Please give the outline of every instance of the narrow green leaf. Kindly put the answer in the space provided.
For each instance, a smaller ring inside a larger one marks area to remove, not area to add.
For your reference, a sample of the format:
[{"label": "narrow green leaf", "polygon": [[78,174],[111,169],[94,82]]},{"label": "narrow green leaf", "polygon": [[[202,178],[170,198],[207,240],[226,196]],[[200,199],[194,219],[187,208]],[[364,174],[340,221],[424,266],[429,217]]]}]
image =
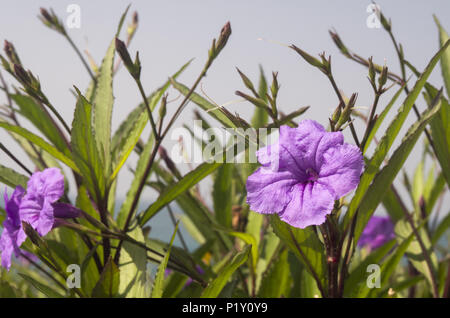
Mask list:
[{"label": "narrow green leaf", "polygon": [[3,183],[12,188],[16,188],[19,184],[21,187],[26,188],[28,177],[25,176],[11,169],[0,164],[0,182]]},{"label": "narrow green leaf", "polygon": [[70,156],[70,152],[65,141],[61,136],[60,132],[56,126],[55,122],[51,118],[48,112],[45,112],[31,97],[20,94],[11,94],[10,96],[12,100],[16,103],[20,110],[20,113],[30,121],[56,148],[67,156]]},{"label": "narrow green leaf", "polygon": [[257,297],[268,298],[274,298],[287,297],[289,289],[291,282],[291,278],[289,265],[288,258],[288,250],[284,249],[271,267],[266,274],[262,279],[261,286]]},{"label": "narrow green leaf", "polygon": [[240,266],[246,262],[250,254],[251,245],[247,245],[241,252],[237,253],[229,263],[222,269],[218,275],[207,287],[202,293],[201,298],[216,298],[220,293],[226,284],[233,274]]},{"label": "narrow green leaf", "polygon": [[165,255],[163,260],[158,269],[158,271],[155,280],[154,286],[152,292],[152,297],[155,298],[161,298],[163,294],[163,284],[165,276],[165,272],[169,259],[172,246],[178,230],[179,222],[176,223],[175,229],[170,242],[169,247]]},{"label": "narrow green leaf", "polygon": [[45,151],[50,155],[59,160],[66,165],[76,172],[80,172],[74,162],[61,152],[53,146],[48,143],[40,137],[21,127],[11,125],[4,122],[0,122],[0,127],[10,131],[19,135],[41,148]]},{"label": "narrow green leaf", "polygon": [[92,106],[81,94],[77,89],[78,94],[79,94],[76,106],[72,127],[71,138],[73,157],[79,168],[82,176],[91,194],[99,200],[105,193],[106,188],[103,165],[97,148],[95,139],[92,128]]},{"label": "narrow green leaf", "polygon": [[[125,241],[121,251],[119,263],[120,274],[119,293],[122,297],[128,297],[148,298],[150,294],[149,283],[147,280],[147,251],[143,248],[127,241]],[[145,239],[140,227],[137,227],[132,231],[127,234],[137,241],[145,244]]]},{"label": "narrow green leaf", "polygon": [[232,164],[223,164],[218,170],[214,180],[213,189],[213,201],[215,217],[218,223],[222,225],[227,228],[231,228],[232,218],[232,213],[231,209],[232,207],[233,193],[232,184],[234,165]]},{"label": "narrow green leaf", "polygon": [[195,169],[187,174],[177,183],[172,186],[168,187],[148,209],[143,213],[140,219],[140,224],[143,225],[149,220],[160,210],[166,205],[172,201],[177,198],[177,196],[184,192],[213,172],[220,167],[223,163],[202,163]]},{"label": "narrow green leaf", "polygon": [[43,284],[31,277],[22,273],[19,273],[20,276],[28,282],[34,287],[50,298],[64,298],[66,297],[62,295],[51,287]]},{"label": "narrow green leaf", "polygon": [[[450,96],[450,50],[447,49],[441,60],[441,69],[447,93],[447,96]],[[439,30],[439,43],[441,47],[445,47],[449,39],[449,37],[445,30],[441,25],[439,21],[435,15],[434,18]]]}]

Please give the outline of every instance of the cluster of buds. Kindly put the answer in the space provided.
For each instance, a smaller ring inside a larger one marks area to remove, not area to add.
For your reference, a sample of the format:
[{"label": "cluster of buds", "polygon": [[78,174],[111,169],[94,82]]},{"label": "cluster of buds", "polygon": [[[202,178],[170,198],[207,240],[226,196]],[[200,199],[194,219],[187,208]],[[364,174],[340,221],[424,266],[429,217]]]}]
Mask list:
[{"label": "cluster of buds", "polygon": [[332,131],[336,131],[341,130],[345,128],[344,125],[349,121],[350,117],[351,114],[354,108],[358,94],[357,93],[353,93],[346,105],[344,105],[340,103],[334,112],[332,116],[333,117],[329,119]]},{"label": "cluster of buds", "polygon": [[127,47],[124,42],[117,38],[115,39],[115,43],[116,51],[117,51],[125,66],[129,72],[135,80],[139,80],[140,79],[141,69],[141,65],[139,57],[139,52],[136,53],[136,57],[134,63],[132,60],[128,51]]},{"label": "cluster of buds", "polygon": [[31,96],[35,98],[44,103],[47,103],[47,99],[41,90],[40,81],[34,76],[30,70],[26,71],[21,65],[14,64],[14,75],[17,80],[23,85],[23,89]]},{"label": "cluster of buds", "polygon": [[299,54],[299,55],[303,57],[303,59],[311,65],[317,68],[327,76],[331,76],[331,57],[326,58],[324,53],[319,54],[321,61],[294,45],[291,45],[290,48],[291,48]]},{"label": "cluster of buds", "polygon": [[369,64],[369,73],[368,77],[371,84],[376,94],[380,95],[387,91],[390,87],[384,87],[387,81],[389,73],[388,72],[388,68],[386,65],[382,67],[381,71],[379,70],[378,84],[377,86],[376,79],[376,67],[379,67],[374,65],[372,61],[372,57],[371,56],[368,60]]},{"label": "cluster of buds", "polygon": [[[254,97],[248,95],[240,91],[236,91],[235,94],[245,99],[257,107],[261,108],[267,111],[267,112],[275,121],[278,117],[276,101],[278,93],[280,87],[277,79],[278,73],[276,72],[272,72],[272,83],[270,89],[270,95],[266,92],[257,92],[253,84],[249,78],[242,72],[237,68],[237,70],[244,84],[252,93]],[[262,68],[260,73],[263,74]],[[260,95],[264,94],[264,96]],[[268,105],[267,100],[269,103]]]},{"label": "cluster of buds", "polygon": [[67,35],[66,31],[63,24],[51,8],[49,13],[45,8],[40,8],[41,15],[37,16],[46,26],[52,29],[65,36]]}]

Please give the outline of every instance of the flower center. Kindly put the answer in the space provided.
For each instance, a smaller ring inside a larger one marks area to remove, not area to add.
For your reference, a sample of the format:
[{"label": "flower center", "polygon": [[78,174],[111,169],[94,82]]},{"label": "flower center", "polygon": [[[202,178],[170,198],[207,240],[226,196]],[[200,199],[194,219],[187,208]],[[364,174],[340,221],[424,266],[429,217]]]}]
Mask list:
[{"label": "flower center", "polygon": [[313,182],[317,180],[319,176],[318,176],[317,172],[313,169],[311,168],[307,168],[306,171],[307,177],[307,181],[309,182]]}]

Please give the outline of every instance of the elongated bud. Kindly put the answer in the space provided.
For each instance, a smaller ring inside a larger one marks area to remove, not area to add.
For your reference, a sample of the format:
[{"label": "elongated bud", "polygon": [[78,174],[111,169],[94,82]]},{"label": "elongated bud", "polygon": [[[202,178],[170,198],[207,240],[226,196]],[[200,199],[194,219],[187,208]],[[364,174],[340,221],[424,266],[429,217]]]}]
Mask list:
[{"label": "elongated bud", "polygon": [[321,62],[316,58],[307,53],[294,45],[291,45],[290,48],[292,48],[294,50],[305,59],[305,61],[314,66],[320,69],[323,73],[328,74],[328,68]]},{"label": "elongated bud", "polygon": [[342,109],[344,105],[341,102],[337,107],[333,113],[331,120],[335,125],[338,121],[340,117],[341,113],[341,107]]},{"label": "elongated bud", "polygon": [[271,92],[273,99],[276,99],[277,97],[280,86],[279,86],[277,78],[278,74],[278,72],[272,72],[272,77]]},{"label": "elongated bud", "polygon": [[52,9],[50,14],[45,8],[40,8],[40,11],[41,15],[37,17],[48,27],[54,30],[63,35],[67,34],[65,29],[62,23],[56,15]]},{"label": "elongated bud", "polygon": [[351,55],[350,52],[344,44],[339,36],[336,32],[329,30],[329,33],[333,41],[338,48],[341,52],[343,54],[348,57],[352,56]]},{"label": "elongated bud", "polygon": [[265,101],[263,99],[259,98],[255,98],[248,95],[240,91],[236,91],[235,94],[241,97],[242,97],[253,104],[257,107],[261,107],[262,108],[267,109],[269,108]]},{"label": "elongated bud", "polygon": [[133,14],[131,23],[129,24],[127,30],[128,40],[129,42],[134,35],[137,29],[138,25],[138,20],[139,22],[138,15],[137,11],[136,10]]},{"label": "elongated bud", "polygon": [[375,75],[376,73],[372,59],[372,57],[371,56],[368,60],[369,64],[369,78],[373,85],[375,82]]},{"label": "elongated bud", "polygon": [[6,71],[12,74],[14,73],[14,71],[11,67],[11,65],[9,61],[5,59],[2,55],[0,55],[0,59],[3,67]]},{"label": "elongated bud", "polygon": [[136,56],[136,64],[132,62],[130,55],[126,46],[124,42],[117,38],[115,39],[115,43],[116,51],[117,51],[125,66],[129,72],[135,79],[139,79],[140,73],[140,63],[138,53]]},{"label": "elongated bud", "polygon": [[383,14],[384,13],[380,12],[380,21],[384,29],[389,32],[391,31],[391,21],[389,18],[389,22]]},{"label": "elongated bud", "polygon": [[19,81],[25,86],[29,86],[31,84],[31,80],[29,75],[30,74],[26,72],[21,65],[15,64],[14,65],[14,73]]},{"label": "elongated bud", "polygon": [[35,245],[39,247],[43,246],[43,242],[44,243],[42,239],[39,235],[36,230],[34,230],[32,226],[28,223],[24,221],[22,221],[22,226],[27,237],[30,238],[31,242]]},{"label": "elongated bud", "polygon": [[238,72],[244,84],[248,89],[252,91],[252,92],[255,96],[259,97],[259,96],[255,89],[253,84],[249,78],[236,67],[236,69]]},{"label": "elongated bud", "polygon": [[227,22],[221,30],[221,32],[219,38],[216,43],[216,48],[215,50],[217,55],[223,48],[224,48],[232,32],[230,22]]},{"label": "elongated bud", "polygon": [[350,98],[347,104],[344,108],[336,125],[336,129],[338,130],[349,120],[351,113],[356,101],[357,97],[357,93],[354,93]]},{"label": "elongated bud", "polygon": [[11,43],[6,40],[4,42],[4,51],[11,63],[15,64],[22,65],[22,64],[16,51],[15,48],[12,43]]},{"label": "elongated bud", "polygon": [[380,75],[379,80],[378,78],[379,85],[379,89],[383,89],[381,88],[386,84],[388,76],[388,67],[386,66],[384,66]]},{"label": "elongated bud", "polygon": [[167,109],[167,94],[162,97],[161,105],[159,109],[159,115],[161,122],[164,117],[165,117]]}]

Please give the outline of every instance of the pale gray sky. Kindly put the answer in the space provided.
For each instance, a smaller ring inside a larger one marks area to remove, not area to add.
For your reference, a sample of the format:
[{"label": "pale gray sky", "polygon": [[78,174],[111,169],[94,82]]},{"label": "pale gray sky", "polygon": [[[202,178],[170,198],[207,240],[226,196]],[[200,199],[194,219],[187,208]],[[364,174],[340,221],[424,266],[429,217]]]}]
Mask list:
[{"label": "pale gray sky", "polygon": [[[0,14],[0,40],[6,39],[14,44],[25,66],[39,76],[43,90],[69,123],[72,118],[75,102],[69,90],[73,84],[83,89],[88,85],[89,77],[74,52],[60,35],[44,26],[37,18],[39,7],[52,8],[65,21],[68,15],[66,9],[69,4],[78,4],[81,8],[81,29],[69,29],[71,36],[81,49],[88,49],[99,64],[114,35],[119,18],[128,4],[132,4],[130,13],[137,10],[139,14],[139,28],[130,48],[132,55],[139,50],[143,68],[142,77],[145,89],[149,93],[160,85],[189,58],[196,58],[179,80],[190,86],[202,67],[212,39],[226,22],[230,20],[233,32],[227,46],[202,83],[204,91],[220,105],[236,99],[235,90],[245,90],[234,67],[239,68],[251,78],[257,80],[258,64],[262,64],[268,76],[271,71],[278,71],[280,84],[279,105],[286,114],[300,106],[312,105],[305,118],[312,118],[326,126],[328,116],[337,105],[337,99],[329,83],[323,74],[307,64],[292,49],[267,41],[257,41],[258,37],[285,44],[295,44],[314,55],[324,51],[332,56],[333,70],[339,87],[348,95],[358,91],[358,107],[372,104],[373,94],[366,77],[368,70],[342,56],[329,37],[328,30],[334,27],[348,47],[364,57],[372,56],[379,65],[385,61],[392,71],[399,72],[398,60],[388,35],[383,29],[368,28],[366,22],[368,15],[366,8],[372,2],[357,0],[338,1],[250,0],[231,1],[207,0],[186,0],[144,1],[118,0],[114,1],[62,0],[30,1],[22,0],[8,1],[2,0]],[[403,46],[406,58],[421,71],[438,48],[437,29],[431,14],[436,14],[445,28],[450,32],[450,0],[423,1],[413,0],[381,1],[377,1],[386,16],[392,18],[394,33]],[[126,71],[122,68],[115,80],[115,105],[113,117],[113,129],[117,128],[121,121],[140,101],[137,88]],[[250,118],[253,108],[249,103],[236,103],[229,106],[230,110],[235,111],[245,118]],[[192,123],[191,107],[186,109],[175,127],[184,122]],[[4,131],[0,129],[0,139],[13,150],[18,151]],[[429,79],[437,86],[442,85],[439,66]],[[126,189],[130,181],[130,174],[124,171],[121,175],[122,189]],[[21,170],[2,153],[0,157],[2,164]],[[412,111],[401,135],[416,119]],[[386,105],[392,92],[382,97],[381,106]],[[407,167],[410,174],[418,160],[413,160]],[[417,104],[422,111],[426,105],[420,97]],[[362,134],[363,126],[357,123],[356,128]],[[0,93],[0,103],[5,101],[4,95]],[[346,132],[347,141],[352,142],[350,135]],[[421,149],[416,147],[415,152],[419,154]],[[171,91],[171,98],[178,94]],[[128,163],[134,165],[134,158]],[[126,195],[119,192],[119,197]]]}]

